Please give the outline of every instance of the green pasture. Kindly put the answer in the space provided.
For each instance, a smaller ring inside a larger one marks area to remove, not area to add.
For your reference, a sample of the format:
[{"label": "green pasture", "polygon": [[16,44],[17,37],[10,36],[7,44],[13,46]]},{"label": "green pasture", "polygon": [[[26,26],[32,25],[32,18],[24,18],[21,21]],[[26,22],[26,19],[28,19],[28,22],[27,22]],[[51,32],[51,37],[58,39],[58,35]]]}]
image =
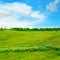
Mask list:
[{"label": "green pasture", "polygon": [[[5,31],[0,31],[0,60],[60,60],[60,31],[21,31],[7,30],[3,30]],[[38,48],[43,50],[42,51],[38,50]],[[36,51],[32,49],[35,49],[36,47]],[[21,48],[22,52],[21,51],[17,51],[20,50]],[[29,51],[29,50],[33,50],[34,51]],[[51,47],[50,48],[50,49],[47,48]],[[18,50],[16,51],[17,48]],[[44,50],[45,48],[45,52]],[[25,51],[26,50],[28,51]],[[2,51],[4,52],[1,52]]]}]

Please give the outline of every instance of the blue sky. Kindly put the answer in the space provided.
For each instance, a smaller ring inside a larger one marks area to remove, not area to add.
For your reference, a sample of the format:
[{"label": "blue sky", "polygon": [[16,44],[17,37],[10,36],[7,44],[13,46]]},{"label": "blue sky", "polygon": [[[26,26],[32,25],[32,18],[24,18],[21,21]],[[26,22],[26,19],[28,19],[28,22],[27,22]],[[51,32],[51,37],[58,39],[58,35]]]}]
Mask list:
[{"label": "blue sky", "polygon": [[7,28],[19,27],[26,28],[34,28],[32,27],[37,28],[50,28],[55,27],[53,28],[58,27],[60,27],[60,0],[0,0],[0,27]]}]

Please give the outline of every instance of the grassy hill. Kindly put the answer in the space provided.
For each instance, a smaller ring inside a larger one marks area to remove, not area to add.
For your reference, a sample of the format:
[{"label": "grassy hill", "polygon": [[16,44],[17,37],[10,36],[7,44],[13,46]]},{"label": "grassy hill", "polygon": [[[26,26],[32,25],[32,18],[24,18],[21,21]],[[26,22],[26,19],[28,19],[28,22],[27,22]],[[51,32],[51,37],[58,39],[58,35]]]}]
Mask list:
[{"label": "grassy hill", "polygon": [[60,31],[21,31],[7,30],[2,30],[4,31],[0,31],[0,60],[60,60]]}]

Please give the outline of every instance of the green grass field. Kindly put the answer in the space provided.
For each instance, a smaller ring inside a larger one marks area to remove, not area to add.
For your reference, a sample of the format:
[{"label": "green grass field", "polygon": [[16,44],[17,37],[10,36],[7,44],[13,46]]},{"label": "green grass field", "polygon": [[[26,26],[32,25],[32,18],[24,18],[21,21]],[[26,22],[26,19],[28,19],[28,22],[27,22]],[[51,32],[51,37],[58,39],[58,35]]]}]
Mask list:
[{"label": "green grass field", "polygon": [[7,30],[3,30],[5,31],[0,31],[0,60],[60,60],[60,31],[21,31]]}]

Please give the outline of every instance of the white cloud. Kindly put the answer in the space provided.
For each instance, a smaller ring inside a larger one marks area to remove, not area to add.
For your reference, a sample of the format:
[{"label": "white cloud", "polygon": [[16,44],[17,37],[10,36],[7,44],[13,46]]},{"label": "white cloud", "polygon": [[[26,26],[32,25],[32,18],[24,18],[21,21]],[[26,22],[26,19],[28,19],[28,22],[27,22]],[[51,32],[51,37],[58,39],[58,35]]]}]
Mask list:
[{"label": "white cloud", "polygon": [[42,19],[46,17],[47,16],[43,16],[45,15],[39,13],[38,11],[35,11],[31,13],[31,17],[36,18]]},{"label": "white cloud", "polygon": [[57,5],[60,1],[60,0],[54,0],[54,1],[50,3],[46,6],[47,10],[49,10],[53,12],[57,11]]},{"label": "white cloud", "polygon": [[[29,27],[29,28],[33,27],[33,25],[35,23],[43,21],[46,17],[44,14],[39,13],[38,11],[33,11],[31,6],[29,6],[27,4],[24,4],[24,3],[18,3],[18,2],[14,2],[14,3],[6,3],[6,4],[0,4],[0,27],[8,27],[8,28],[11,28],[11,27],[23,27],[26,28],[26,27]],[[32,22],[30,22],[30,19],[29,20],[26,20],[28,17],[30,17],[35,19],[37,19]],[[21,17],[25,18],[24,17],[27,17],[26,19],[24,19],[24,21],[22,21]],[[25,20],[26,20],[26,21]]]}]

